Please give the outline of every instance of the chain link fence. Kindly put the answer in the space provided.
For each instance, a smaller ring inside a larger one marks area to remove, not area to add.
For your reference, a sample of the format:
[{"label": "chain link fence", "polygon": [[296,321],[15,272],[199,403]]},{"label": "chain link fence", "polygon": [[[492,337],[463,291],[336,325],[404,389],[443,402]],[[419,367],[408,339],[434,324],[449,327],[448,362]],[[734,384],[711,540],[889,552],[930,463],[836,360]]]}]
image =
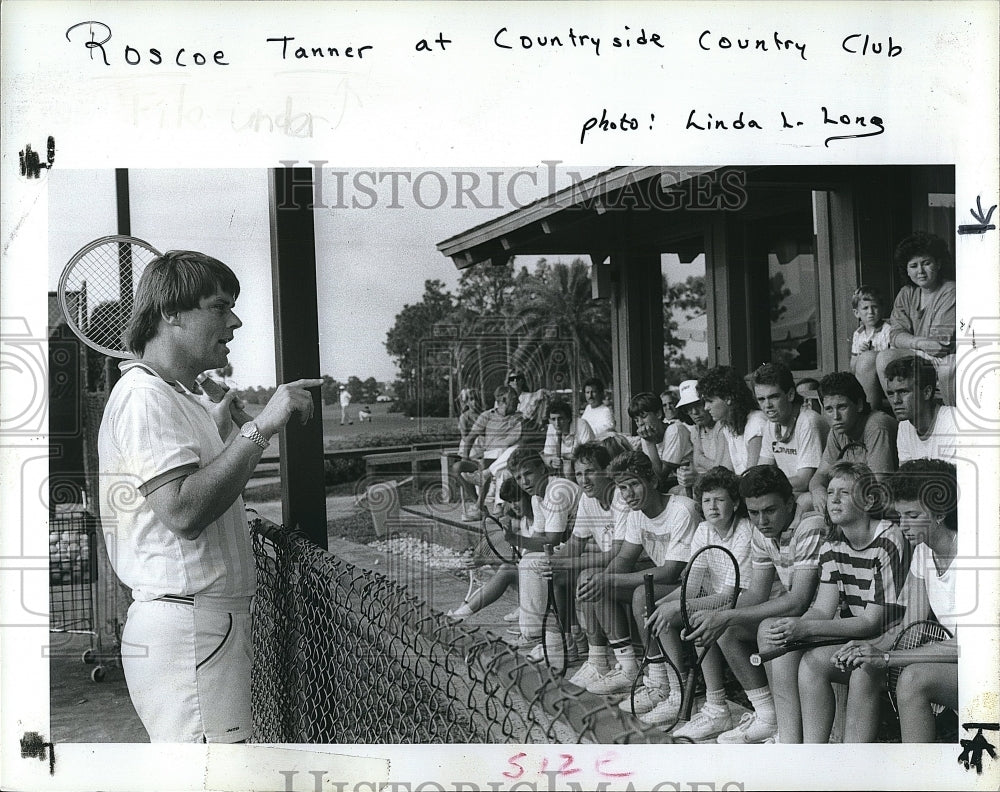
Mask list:
[{"label": "chain link fence", "polygon": [[258,519],[252,523],[259,581],[254,613],[253,741],[277,743],[544,743],[556,742],[631,743],[670,742],[670,738],[603,699],[569,684],[546,666],[532,663],[492,633],[452,622],[394,580],[338,558],[300,536]]}]

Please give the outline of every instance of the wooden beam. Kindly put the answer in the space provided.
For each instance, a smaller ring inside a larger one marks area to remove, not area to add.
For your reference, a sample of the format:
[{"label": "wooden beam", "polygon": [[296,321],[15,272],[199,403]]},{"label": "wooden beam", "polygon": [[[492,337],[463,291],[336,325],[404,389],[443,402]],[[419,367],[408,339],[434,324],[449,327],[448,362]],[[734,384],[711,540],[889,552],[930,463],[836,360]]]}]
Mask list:
[{"label": "wooden beam", "polygon": [[[299,379],[320,377],[316,263],[313,211],[313,174],[310,168],[281,168],[269,170],[269,200],[272,267],[272,288],[275,331],[276,379],[279,384]],[[281,432],[282,515],[284,527],[300,529],[321,548],[328,548],[324,475],[322,403],[317,387],[313,392],[314,418],[304,426],[294,417]]]}]

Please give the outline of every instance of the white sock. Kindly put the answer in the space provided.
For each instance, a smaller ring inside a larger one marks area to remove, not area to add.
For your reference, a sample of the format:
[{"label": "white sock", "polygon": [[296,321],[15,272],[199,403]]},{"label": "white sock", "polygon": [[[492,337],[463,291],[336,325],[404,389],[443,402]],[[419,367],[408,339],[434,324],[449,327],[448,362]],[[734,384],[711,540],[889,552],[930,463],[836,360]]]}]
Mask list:
[{"label": "white sock", "polygon": [[636,658],[634,649],[628,639],[624,639],[623,641],[619,642],[612,641],[610,645],[614,653],[615,659],[625,672],[630,673],[634,673],[638,671],[638,664]]},{"label": "white sock", "polygon": [[773,698],[768,686],[765,686],[760,688],[746,691],[747,696],[759,720],[770,725],[776,725],[776,713]]},{"label": "white sock", "polygon": [[706,691],[706,704],[721,708],[726,708],[727,704],[725,689],[709,690]]},{"label": "white sock", "polygon": [[606,672],[610,669],[610,665],[607,650],[608,648],[605,644],[604,646],[590,645],[588,653],[588,662],[599,671]]}]

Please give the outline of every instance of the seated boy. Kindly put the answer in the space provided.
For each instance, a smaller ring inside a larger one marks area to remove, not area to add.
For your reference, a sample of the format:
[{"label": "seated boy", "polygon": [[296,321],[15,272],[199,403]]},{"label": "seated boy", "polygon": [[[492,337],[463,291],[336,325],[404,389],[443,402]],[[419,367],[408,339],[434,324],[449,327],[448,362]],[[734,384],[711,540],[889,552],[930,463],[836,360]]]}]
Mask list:
[{"label": "seated boy", "polygon": [[857,288],[852,297],[852,310],[859,323],[852,337],[850,365],[850,372],[856,376],[864,389],[866,399],[873,409],[878,409],[882,400],[882,388],[877,374],[876,361],[879,352],[889,349],[891,325],[884,320],[886,304],[879,290],[871,286],[862,285]]},{"label": "seated boy", "polygon": [[[681,495],[667,496],[657,490],[657,479],[648,456],[634,450],[612,459],[609,469],[628,510],[624,518],[623,545],[605,570],[582,576],[576,595],[590,626],[593,619],[607,636],[617,663],[615,668],[586,687],[589,692],[621,697],[629,693],[638,673],[638,664],[630,638],[629,614],[637,601],[640,613],[644,605],[644,573],[653,573],[657,596],[665,595],[675,588],[690,554],[690,544],[700,518],[694,501]],[[661,692],[652,687],[647,694],[656,699],[650,702],[650,709],[662,700]],[[640,554],[645,550],[652,565],[640,562]]]},{"label": "seated boy", "polygon": [[[550,559],[543,553],[527,553],[522,559],[519,592],[523,609],[535,614],[543,612],[547,594],[547,580],[554,577],[554,589],[557,599],[557,611],[563,619],[562,631],[570,634],[567,641],[576,640],[572,630],[575,620],[574,595],[578,577],[584,569],[604,569],[614,557],[622,543],[623,534],[615,530],[616,524],[621,525],[626,508],[606,470],[610,462],[609,452],[598,441],[577,446],[573,456],[577,482],[581,490],[571,536],[568,541],[555,549]],[[607,659],[607,640],[603,633],[595,632],[589,659],[584,666],[570,681],[581,686],[609,670]],[[544,638],[550,663],[560,667],[564,664],[562,639],[559,634],[560,626],[550,619]],[[541,660],[544,655],[538,647],[528,658]]]},{"label": "seated boy", "polygon": [[803,407],[790,370],[781,363],[766,363],[752,373],[754,395],[767,421],[761,447],[760,460],[761,464],[775,464],[784,472],[796,494],[808,493],[811,480],[821,461],[828,431],[825,419],[816,413]]},{"label": "seated boy", "polygon": [[691,464],[682,465],[677,472],[678,484],[690,490],[696,482],[698,477],[713,467],[722,466],[732,470],[732,463],[729,458],[728,445],[722,434],[722,424],[715,421],[706,409],[697,389],[697,380],[688,380],[680,383],[677,410],[682,416],[686,415],[690,422],[688,429],[690,433],[693,447]]},{"label": "seated boy", "polygon": [[649,458],[660,489],[665,492],[676,470],[691,459],[693,450],[690,434],[684,424],[677,420],[665,422],[662,402],[654,393],[644,392],[633,397],[629,403],[628,414],[636,423],[637,435],[630,439],[634,448],[643,452]]},{"label": "seated boy", "polygon": [[934,365],[919,357],[906,357],[891,361],[885,369],[886,383],[886,397],[899,423],[897,433],[897,455],[900,464],[913,459],[925,458],[953,460],[956,454],[958,435],[956,407],[940,406],[935,399],[937,377]]},{"label": "seated boy", "polygon": [[[581,488],[576,483],[563,478],[552,476],[538,451],[533,449],[519,448],[509,458],[508,467],[521,489],[529,498],[532,517],[530,537],[522,536],[510,537],[509,541],[524,551],[541,552],[546,544],[555,547],[565,541],[572,526],[572,518],[576,511]],[[545,605],[545,598],[539,603],[533,599],[520,601],[520,613],[519,620],[521,637],[518,646],[534,646],[541,639]],[[519,568],[519,586],[527,571],[523,556]]]},{"label": "seated boy", "polygon": [[[799,616],[807,610],[817,588],[819,576],[819,547],[826,534],[826,524],[817,514],[803,516],[786,476],[774,465],[757,465],[740,476],[739,491],[752,526],[751,545],[751,575],[748,587],[741,593],[735,608],[726,611],[697,613],[693,617],[694,629],[689,638],[702,645],[716,641],[734,675],[746,693],[754,712],[745,714],[735,728],[718,735],[716,742],[738,744],[773,742],[778,729],[775,706],[765,669],[751,664],[748,657],[756,650],[758,627],[764,619],[782,616]],[[799,700],[795,691],[776,690],[775,695],[788,697],[787,711]]]},{"label": "seated boy", "polygon": [[[687,571],[690,583],[712,573],[704,555],[696,559],[698,551],[710,545],[722,546],[730,551],[736,559],[740,569],[739,585],[745,590],[750,580],[751,523],[743,513],[739,490],[739,479],[730,469],[716,466],[700,477],[693,490],[705,518],[697,528],[691,546],[692,568]],[[706,687],[706,703],[700,712],[672,732],[675,736],[703,741],[733,727],[724,684],[724,661],[717,645],[710,645],[701,665]],[[660,642],[678,669],[682,669],[681,631],[683,627],[681,608],[680,587],[675,589],[657,602],[655,612],[645,615],[645,627],[659,636]],[[652,723],[661,723],[675,720],[681,707],[681,690],[670,690],[666,699],[640,718]],[[667,683],[665,667],[657,652],[650,658],[648,685],[664,688]],[[730,597],[737,582],[734,575],[732,579],[707,580],[711,585],[705,589]],[[697,599],[688,602],[689,608],[696,612],[698,603]],[[644,614],[636,611],[637,620],[642,621]],[[621,707],[631,706],[630,702],[622,702]],[[641,713],[637,703],[636,714]]]},{"label": "seated boy", "polygon": [[825,414],[831,427],[822,459],[810,485],[813,508],[822,515],[826,514],[827,488],[833,466],[841,460],[865,464],[881,479],[890,475],[897,468],[896,449],[897,422],[883,412],[871,410],[865,399],[865,392],[855,376],[847,372],[834,372],[823,377],[819,388]]},{"label": "seated boy", "polygon": [[[835,644],[789,652],[769,662],[772,690],[783,693],[778,702],[779,735],[781,743],[829,743],[835,713],[834,682],[849,683],[853,670],[836,666],[831,660],[849,640],[877,637],[902,617],[901,591],[909,568],[911,550],[899,527],[877,516],[884,507],[873,473],[863,465],[842,462],[834,467],[828,489],[827,518],[832,527],[820,550],[821,582],[814,602],[802,617],[785,617],[764,620],[757,633],[762,650],[776,648],[792,642],[837,639]],[[870,686],[855,684],[853,701],[849,691],[847,708],[855,715],[845,723],[844,742],[871,742],[878,699]],[[798,702],[791,699],[792,692],[797,692]]]},{"label": "seated boy", "polygon": [[549,405],[549,422],[542,454],[543,458],[554,474],[568,478],[573,478],[573,455],[577,447],[594,439],[594,434],[589,425],[583,420],[572,422],[572,407],[564,401],[554,400]]},{"label": "seated boy", "polygon": [[[478,416],[468,434],[464,437],[460,446],[461,459],[452,466],[452,473],[465,496],[466,501],[475,501],[475,506],[471,509],[467,506],[462,520],[475,521],[482,519],[482,512],[492,478],[504,469],[510,452],[521,442],[524,416],[517,412],[518,394],[515,389],[507,386],[499,386],[494,393],[496,402],[494,408],[485,411]],[[470,451],[477,437],[483,437],[483,462],[490,466],[483,471],[479,482],[480,490],[477,496],[475,488],[462,474],[480,472],[480,465],[470,459]]]}]

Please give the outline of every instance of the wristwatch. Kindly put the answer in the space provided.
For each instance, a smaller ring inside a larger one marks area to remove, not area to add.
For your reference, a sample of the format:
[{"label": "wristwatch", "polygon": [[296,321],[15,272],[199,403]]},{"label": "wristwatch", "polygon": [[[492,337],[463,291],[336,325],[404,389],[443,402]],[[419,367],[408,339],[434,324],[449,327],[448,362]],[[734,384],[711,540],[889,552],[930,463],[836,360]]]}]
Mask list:
[{"label": "wristwatch", "polygon": [[244,424],[240,430],[240,435],[254,443],[262,449],[268,448],[269,442],[262,434],[255,423],[251,421]]}]

